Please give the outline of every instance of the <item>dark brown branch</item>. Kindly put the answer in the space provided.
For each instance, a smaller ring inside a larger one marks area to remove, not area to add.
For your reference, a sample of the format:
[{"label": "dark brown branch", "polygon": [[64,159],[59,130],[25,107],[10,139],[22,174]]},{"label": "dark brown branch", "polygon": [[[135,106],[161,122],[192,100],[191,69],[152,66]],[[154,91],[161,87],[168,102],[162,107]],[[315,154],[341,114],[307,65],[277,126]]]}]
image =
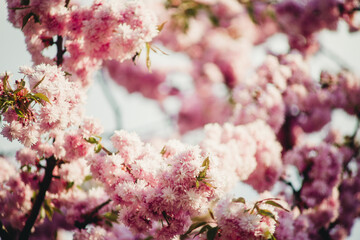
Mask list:
[{"label": "dark brown branch", "polygon": [[56,62],[57,66],[60,66],[63,62],[63,56],[66,51],[66,49],[63,49],[63,37],[58,35],[57,38],[56,44],[57,48]]},{"label": "dark brown branch", "polygon": [[44,177],[41,183],[40,184],[39,192],[37,196],[32,209],[24,227],[20,235],[20,239],[22,240],[26,240],[30,237],[31,230],[37,218],[42,205],[45,198],[46,193],[49,187],[52,180],[53,175],[52,174],[54,169],[56,165],[56,160],[54,156],[50,157],[46,159],[47,164]]},{"label": "dark brown branch", "polygon": [[82,222],[78,221],[75,222],[75,226],[79,229],[85,229],[86,226],[91,223],[95,223],[101,220],[101,218],[97,215],[99,210],[111,202],[111,199],[108,199],[108,200],[101,204],[97,206],[91,211],[86,214],[83,215],[84,220]]}]

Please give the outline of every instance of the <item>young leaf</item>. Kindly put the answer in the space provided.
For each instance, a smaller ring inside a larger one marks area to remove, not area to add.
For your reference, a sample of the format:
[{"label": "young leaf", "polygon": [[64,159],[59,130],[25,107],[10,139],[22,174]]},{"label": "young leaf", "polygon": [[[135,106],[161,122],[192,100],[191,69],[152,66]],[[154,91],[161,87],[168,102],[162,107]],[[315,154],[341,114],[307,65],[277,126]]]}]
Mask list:
[{"label": "young leaf", "polygon": [[283,207],[283,206],[276,202],[271,200],[267,200],[269,201],[266,201],[263,203],[274,206],[275,207],[279,208],[285,211],[289,212],[289,210]]},{"label": "young leaf", "polygon": [[161,151],[160,154],[163,155],[166,153],[166,147],[164,146]]},{"label": "young leaf", "polygon": [[104,218],[111,222],[113,222],[118,223],[117,218],[118,220],[118,212],[116,211],[110,211],[112,212],[108,212],[103,215]]},{"label": "young leaf", "polygon": [[205,225],[205,226],[201,228],[199,232],[193,237],[195,237],[201,234],[210,229],[212,228],[208,225]]},{"label": "young leaf", "polygon": [[211,184],[210,183],[206,181],[202,181],[204,184],[211,188],[217,189],[216,188],[216,187]]},{"label": "young leaf", "polygon": [[38,93],[34,94],[35,97],[51,104],[47,96],[41,93]]},{"label": "young leaf", "polygon": [[200,185],[198,179],[196,179],[196,188],[199,188]]},{"label": "young leaf", "polygon": [[150,54],[150,50],[151,48],[150,43],[146,43],[146,65],[148,69],[148,70],[151,74],[151,65]]},{"label": "young leaf", "polygon": [[245,198],[241,197],[234,199],[231,201],[233,202],[240,203],[238,202],[245,204],[246,204]]},{"label": "young leaf", "polygon": [[18,116],[22,118],[25,118],[25,116],[21,110],[17,108],[15,108],[15,111]]},{"label": "young leaf", "polygon": [[168,225],[169,227],[170,225],[170,223],[168,218],[169,216],[165,213],[167,212],[163,211],[162,214],[164,218]]},{"label": "young leaf", "polygon": [[2,80],[3,84],[3,91],[6,92],[7,92],[8,88],[7,90],[8,84],[8,80],[9,76],[6,74],[8,73],[6,73]]},{"label": "young leaf", "polygon": [[92,175],[89,175],[85,176],[84,181],[83,179],[84,182],[89,181],[92,179]]},{"label": "young leaf", "polygon": [[264,209],[257,209],[258,213],[259,214],[263,216],[269,217],[276,221],[277,222],[278,222],[275,217],[275,216],[271,211]]},{"label": "young leaf", "polygon": [[268,239],[272,240],[276,240],[276,239],[274,235],[270,233],[270,237],[269,235],[270,238]]},{"label": "young leaf", "polygon": [[38,87],[41,83],[41,81],[42,83],[45,78],[45,75],[40,81],[35,84],[35,86],[30,90],[32,91]]},{"label": "young leaf", "polygon": [[165,22],[164,22],[157,26],[157,30],[160,32],[161,32],[167,22],[166,20]]},{"label": "young leaf", "polygon": [[52,209],[51,204],[49,200],[45,200],[43,204],[43,207],[45,211],[45,213],[48,219],[51,221],[54,213],[53,207]]},{"label": "young leaf", "polygon": [[87,140],[85,137],[85,140],[89,143],[93,144],[98,143],[98,140],[97,139],[93,137],[89,137]]},{"label": "young leaf", "polygon": [[268,230],[264,233],[265,238],[268,240],[276,240],[275,236]]},{"label": "young leaf", "polygon": [[99,153],[102,149],[102,145],[101,144],[97,144],[94,149],[95,153]]},{"label": "young leaf", "polygon": [[199,227],[204,225],[208,223],[206,222],[197,222],[195,223],[194,223],[191,225],[186,233],[184,233],[184,235],[188,235],[189,234],[194,230],[197,228],[199,228]]},{"label": "young leaf", "polygon": [[53,208],[54,212],[56,212],[62,215],[63,215],[63,213],[59,208],[53,207],[52,210]]},{"label": "young leaf", "polygon": [[165,55],[169,55],[169,54],[159,48],[160,47],[155,46],[150,48],[152,49],[150,50],[153,50],[156,54],[158,50],[159,51],[163,54]]},{"label": "young leaf", "polygon": [[66,189],[67,190],[73,187],[74,185],[74,181],[70,181],[72,182],[67,182]]},{"label": "young leaf", "polygon": [[212,227],[214,228],[210,228],[207,233],[207,240],[214,240],[218,232],[219,228],[217,227]]}]

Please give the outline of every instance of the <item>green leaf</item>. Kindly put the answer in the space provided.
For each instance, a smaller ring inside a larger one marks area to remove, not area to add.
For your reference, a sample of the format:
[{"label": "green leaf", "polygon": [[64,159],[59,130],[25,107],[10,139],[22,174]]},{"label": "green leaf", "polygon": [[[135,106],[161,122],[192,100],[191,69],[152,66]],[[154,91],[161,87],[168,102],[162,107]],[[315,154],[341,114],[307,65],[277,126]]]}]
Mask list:
[{"label": "green leaf", "polygon": [[3,84],[4,93],[5,92],[7,92],[8,88],[7,90],[8,86],[8,80],[9,76],[6,74],[8,73],[6,73],[2,80]]},{"label": "green leaf", "polygon": [[168,225],[169,227],[170,225],[170,223],[168,218],[169,216],[165,213],[167,212],[163,211],[162,214],[164,218]]},{"label": "green leaf", "polygon": [[97,144],[94,149],[95,153],[99,153],[102,149],[102,145],[101,144]]},{"label": "green leaf", "polygon": [[214,240],[218,232],[219,228],[217,227],[212,227],[214,228],[210,228],[207,232],[207,240]]},{"label": "green leaf", "polygon": [[67,182],[66,189],[67,190],[73,187],[74,185],[74,181],[70,181],[72,182]]},{"label": "green leaf", "polygon": [[164,146],[161,151],[160,154],[163,155],[166,153],[166,147]]},{"label": "green leaf", "polygon": [[22,78],[20,84],[22,87],[23,89],[25,86],[25,82]]},{"label": "green leaf", "polygon": [[201,228],[199,232],[193,237],[195,237],[203,233],[211,228],[209,225],[205,225],[205,226]]},{"label": "green leaf", "polygon": [[154,237],[150,236],[147,237],[143,240],[150,240],[154,239]]},{"label": "green leaf", "polygon": [[198,179],[196,179],[196,188],[199,188],[200,185]]},{"label": "green leaf", "polygon": [[98,140],[97,139],[93,137],[89,137],[88,139],[85,139],[86,141],[92,144],[97,143],[98,143]]},{"label": "green leaf", "polygon": [[110,211],[112,212],[108,212],[103,215],[104,218],[111,222],[113,222],[118,223],[117,218],[118,220],[118,212],[116,211]]},{"label": "green leaf", "polygon": [[148,70],[151,74],[151,65],[150,54],[150,50],[151,48],[150,43],[147,42],[146,45],[146,65],[148,69]]},{"label": "green leaf", "polygon": [[25,118],[25,116],[21,110],[17,108],[15,108],[15,111],[19,117],[24,118]]},{"label": "green leaf", "polygon": [[211,13],[210,14],[209,18],[212,24],[217,27],[219,26],[219,18]]},{"label": "green leaf", "polygon": [[86,177],[85,175],[84,182],[92,180],[93,176],[92,178],[92,175],[87,175]]},{"label": "green leaf", "polygon": [[19,92],[24,89],[24,87],[20,87],[16,89],[13,94],[15,95]]},{"label": "green leaf", "polygon": [[257,209],[258,213],[259,214],[263,216],[269,217],[276,221],[277,223],[278,221],[276,219],[274,214],[270,211],[265,209],[259,209],[261,208]]},{"label": "green leaf", "polygon": [[208,169],[210,162],[209,157],[206,157],[204,161],[203,162],[202,166],[203,166],[207,169]]},{"label": "green leaf", "polygon": [[113,226],[112,222],[111,222],[107,220],[103,221],[105,222],[105,226],[106,224],[107,226],[112,228]]},{"label": "green leaf", "polygon": [[206,181],[202,181],[204,184],[211,188],[217,189],[216,188],[216,187],[211,184],[210,183]]},{"label": "green leaf", "polygon": [[197,228],[198,228],[208,223],[206,222],[195,222],[197,223],[193,223],[189,228],[186,233],[183,234],[186,235],[187,235],[191,233],[191,232]]},{"label": "green leaf", "polygon": [[267,200],[269,201],[266,201],[263,203],[274,206],[275,207],[279,208],[285,211],[289,212],[289,210],[283,207],[283,206],[276,202],[271,200]]},{"label": "green leaf", "polygon": [[40,214],[39,212],[40,216],[40,219],[44,219],[46,215],[44,207],[42,206],[40,210]]},{"label": "green leaf", "polygon": [[240,203],[238,202],[245,204],[246,204],[246,202],[245,198],[241,197],[234,199],[231,201],[233,202]]},{"label": "green leaf", "polygon": [[59,208],[53,207],[54,212],[56,212],[63,215],[63,213]]},{"label": "green leaf", "polygon": [[38,93],[34,94],[35,97],[51,104],[47,96],[41,93]]},{"label": "green leaf", "polygon": [[70,3],[70,0],[65,0],[65,6],[67,9]]},{"label": "green leaf", "polygon": [[276,240],[275,236],[274,235],[270,233],[270,238],[268,239],[272,240]]},{"label": "green leaf", "polygon": [[276,240],[275,236],[268,230],[264,233],[265,238],[269,240]]},{"label": "green leaf", "polygon": [[210,164],[209,157],[207,157],[203,162],[202,167],[204,167],[204,169],[200,172],[198,177],[196,178],[200,181],[204,180],[206,177],[206,173],[209,167],[209,162]]},{"label": "green leaf", "polygon": [[166,20],[165,22],[164,22],[161,24],[157,26],[157,29],[160,33],[162,31],[164,27],[167,22]]},{"label": "green leaf", "polygon": [[33,91],[35,89],[42,83],[45,78],[45,75],[40,81],[35,84],[35,86],[30,90]]},{"label": "green leaf", "polygon": [[52,209],[51,204],[49,200],[47,199],[45,200],[44,201],[43,205],[45,212],[45,213],[48,219],[51,221],[54,213],[53,207]]}]

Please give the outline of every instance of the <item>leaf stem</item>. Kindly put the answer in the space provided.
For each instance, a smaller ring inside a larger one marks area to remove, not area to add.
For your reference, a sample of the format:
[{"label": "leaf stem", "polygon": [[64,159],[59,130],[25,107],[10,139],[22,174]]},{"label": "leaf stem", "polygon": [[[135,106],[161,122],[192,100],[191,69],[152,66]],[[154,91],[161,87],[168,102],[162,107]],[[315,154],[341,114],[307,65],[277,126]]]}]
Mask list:
[{"label": "leaf stem", "polygon": [[76,220],[75,225],[78,229],[85,229],[86,226],[91,223],[95,223],[100,220],[102,220],[97,216],[96,216],[99,210],[108,204],[113,200],[109,199],[108,200],[97,206],[92,210],[86,214],[83,215],[84,221],[80,222],[81,221],[77,221]]}]

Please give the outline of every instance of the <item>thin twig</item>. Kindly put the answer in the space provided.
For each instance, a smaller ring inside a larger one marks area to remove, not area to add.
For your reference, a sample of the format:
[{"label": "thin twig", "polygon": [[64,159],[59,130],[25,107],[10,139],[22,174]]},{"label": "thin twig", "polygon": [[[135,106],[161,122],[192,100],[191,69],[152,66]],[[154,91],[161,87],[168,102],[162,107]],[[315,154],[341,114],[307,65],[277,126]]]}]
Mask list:
[{"label": "thin twig", "polygon": [[108,199],[108,200],[97,206],[92,210],[86,214],[83,215],[84,221],[81,222],[77,221],[75,222],[75,226],[79,229],[85,229],[86,226],[91,223],[95,223],[100,220],[101,220],[97,214],[100,209],[104,207],[111,202],[111,199]]},{"label": "thin twig", "polygon": [[320,48],[319,52],[323,54],[323,55],[327,57],[337,64],[343,69],[347,70],[351,70],[351,68],[349,64],[345,60],[328,48],[326,47],[322,44],[320,47]]},{"label": "thin twig", "polygon": [[121,129],[122,125],[121,110],[109,86],[107,80],[106,82],[106,77],[104,72],[105,71],[101,70],[101,76],[100,78],[101,82],[100,86],[101,85],[103,92],[109,104],[112,109],[114,114],[115,122],[116,129]]}]

